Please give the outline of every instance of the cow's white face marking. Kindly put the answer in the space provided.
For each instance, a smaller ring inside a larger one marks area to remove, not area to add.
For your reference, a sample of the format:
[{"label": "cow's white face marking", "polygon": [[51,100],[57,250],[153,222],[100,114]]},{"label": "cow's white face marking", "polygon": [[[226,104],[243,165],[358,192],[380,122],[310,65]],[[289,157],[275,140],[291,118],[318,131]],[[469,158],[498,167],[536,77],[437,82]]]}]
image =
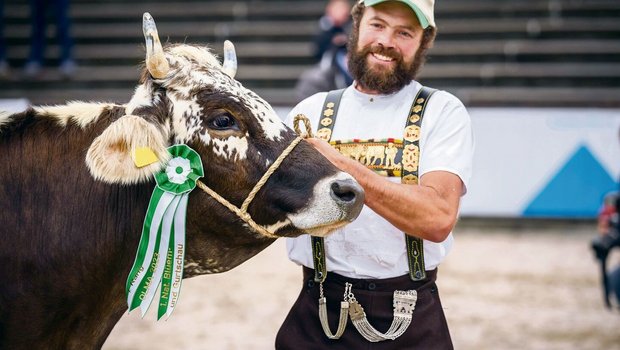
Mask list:
[{"label": "cow's white face marking", "polygon": [[[254,120],[243,120],[242,123],[255,123],[263,132],[265,139],[273,141],[281,141],[286,128],[271,106],[253,92],[245,88],[238,82],[222,72],[222,67],[219,61],[207,48],[187,45],[171,46],[165,53],[171,68],[167,78],[154,80],[168,90],[167,96],[171,100],[173,108],[172,125],[175,137],[175,142],[183,143],[197,137],[207,145],[213,147],[215,155],[232,161],[246,158],[249,146],[248,135],[241,136],[221,135],[209,133],[202,121],[205,113],[201,108],[198,92],[206,90],[212,91],[242,105],[246,109]],[[144,84],[137,88],[135,93],[127,108],[133,110],[140,106],[152,104],[153,90]]]},{"label": "cow's white face marking", "polygon": [[[178,99],[173,96],[169,97],[174,105],[172,119],[172,123],[175,134],[175,141],[178,143],[186,143],[191,137],[199,132],[201,128],[199,116],[201,112],[201,108],[194,98],[186,100],[182,99]],[[210,140],[204,143],[209,143]]]},{"label": "cow's white face marking", "polygon": [[252,109],[252,113],[257,116],[258,121],[266,136],[268,140],[280,141],[282,133],[285,129],[284,125],[271,106],[265,102],[264,104],[260,103],[255,106],[257,107]]},{"label": "cow's white face marking", "polygon": [[231,136],[226,139],[212,138],[213,149],[216,156],[224,157],[225,158],[234,161],[242,160],[247,158],[248,145],[248,141],[246,137],[241,137]]},{"label": "cow's white face marking", "polygon": [[325,236],[334,229],[345,225],[347,222],[340,222],[346,215],[345,209],[337,204],[331,197],[331,185],[333,181],[340,180],[353,179],[351,175],[343,172],[340,172],[335,175],[321,180],[314,186],[312,198],[310,203],[296,213],[287,215],[287,217],[294,226],[307,232],[315,236]]}]

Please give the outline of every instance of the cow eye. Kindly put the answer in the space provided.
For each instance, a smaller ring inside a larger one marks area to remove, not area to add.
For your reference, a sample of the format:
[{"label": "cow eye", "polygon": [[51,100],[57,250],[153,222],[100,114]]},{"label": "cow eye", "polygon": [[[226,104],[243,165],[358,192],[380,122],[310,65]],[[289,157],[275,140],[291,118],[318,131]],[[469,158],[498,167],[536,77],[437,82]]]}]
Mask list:
[{"label": "cow eye", "polygon": [[228,113],[223,113],[216,116],[209,122],[209,127],[216,130],[227,130],[232,129],[239,130],[234,118]]}]

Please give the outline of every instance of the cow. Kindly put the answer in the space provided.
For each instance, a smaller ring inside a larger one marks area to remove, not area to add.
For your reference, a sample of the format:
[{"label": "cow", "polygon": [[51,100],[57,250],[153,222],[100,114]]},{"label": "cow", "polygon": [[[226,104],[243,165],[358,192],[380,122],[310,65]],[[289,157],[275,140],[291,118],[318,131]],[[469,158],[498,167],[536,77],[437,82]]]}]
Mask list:
[{"label": "cow", "polygon": [[[17,114],[0,113],[0,349],[83,349],[100,348],[118,320],[127,310],[125,284],[135,257],[150,196],[155,185],[154,174],[160,171],[169,157],[167,147],[174,144],[186,144],[200,155],[204,169],[202,183],[236,207],[240,206],[266,171],[296,139],[295,133],[283,124],[268,103],[234,79],[236,60],[233,47],[227,44],[222,65],[207,47],[182,44],[161,46],[153,18],[146,12],[143,22],[146,44],[146,64],[134,94],[127,104],[72,102],[57,106],[36,106]],[[280,237],[293,237],[308,233],[323,236],[354,219],[363,207],[364,192],[351,176],[340,171],[304,140],[296,145],[255,196],[246,212],[261,230],[199,188],[190,193],[187,209],[184,278],[227,271],[252,257]],[[156,157],[155,163],[138,168],[134,162],[133,151],[146,146]]]}]

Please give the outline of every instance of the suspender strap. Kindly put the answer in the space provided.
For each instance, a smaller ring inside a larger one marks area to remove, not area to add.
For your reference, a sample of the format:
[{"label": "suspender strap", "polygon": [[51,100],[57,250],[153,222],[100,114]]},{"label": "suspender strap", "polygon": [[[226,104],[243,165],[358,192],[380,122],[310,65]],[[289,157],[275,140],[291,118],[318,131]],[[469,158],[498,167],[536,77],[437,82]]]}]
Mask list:
[{"label": "suspender strap", "polygon": [[[405,184],[418,184],[419,180],[418,172],[420,151],[419,144],[422,119],[429,99],[436,90],[426,87],[422,87],[413,102],[406,124],[404,134],[402,163],[401,182]],[[423,241],[421,238],[412,236],[405,234],[410,279],[414,281],[418,281],[423,280],[426,276],[424,257]]]},{"label": "suspender strap", "polygon": [[[334,90],[329,92],[325,100],[322,110],[318,129],[316,134],[317,138],[330,141],[340,101],[345,89],[341,89],[339,90]],[[327,275],[324,239],[321,237],[316,237],[312,236],[312,251],[315,274],[314,281],[323,283]]]},{"label": "suspender strap", "polygon": [[[422,119],[429,99],[436,90],[423,86],[416,96],[410,110],[405,127],[403,145],[401,182],[405,184],[418,184],[418,176],[420,149],[419,144]],[[324,103],[317,133],[317,137],[330,142],[339,105],[344,89],[329,92]],[[423,239],[405,234],[406,248],[407,252],[410,278],[415,282],[426,278],[424,259]],[[323,282],[327,276],[324,240],[322,237],[311,237],[313,260],[315,273],[314,282]]]},{"label": "suspender strap", "polygon": [[341,99],[345,89],[340,89],[331,91],[327,94],[322,110],[318,128],[317,130],[316,137],[324,140],[328,142],[330,141],[337,114]]}]

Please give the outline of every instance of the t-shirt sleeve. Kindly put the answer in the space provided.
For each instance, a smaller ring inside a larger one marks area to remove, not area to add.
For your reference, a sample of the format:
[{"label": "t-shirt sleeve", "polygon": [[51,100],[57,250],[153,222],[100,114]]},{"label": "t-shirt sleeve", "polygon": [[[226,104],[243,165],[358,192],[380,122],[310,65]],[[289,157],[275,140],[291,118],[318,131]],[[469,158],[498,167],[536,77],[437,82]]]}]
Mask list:
[{"label": "t-shirt sleeve", "polygon": [[470,116],[461,101],[449,93],[439,90],[429,101],[429,105],[423,120],[420,147],[420,177],[426,173],[439,170],[453,173],[460,177],[464,185],[463,194],[465,194],[471,177],[474,147],[474,139]]}]

